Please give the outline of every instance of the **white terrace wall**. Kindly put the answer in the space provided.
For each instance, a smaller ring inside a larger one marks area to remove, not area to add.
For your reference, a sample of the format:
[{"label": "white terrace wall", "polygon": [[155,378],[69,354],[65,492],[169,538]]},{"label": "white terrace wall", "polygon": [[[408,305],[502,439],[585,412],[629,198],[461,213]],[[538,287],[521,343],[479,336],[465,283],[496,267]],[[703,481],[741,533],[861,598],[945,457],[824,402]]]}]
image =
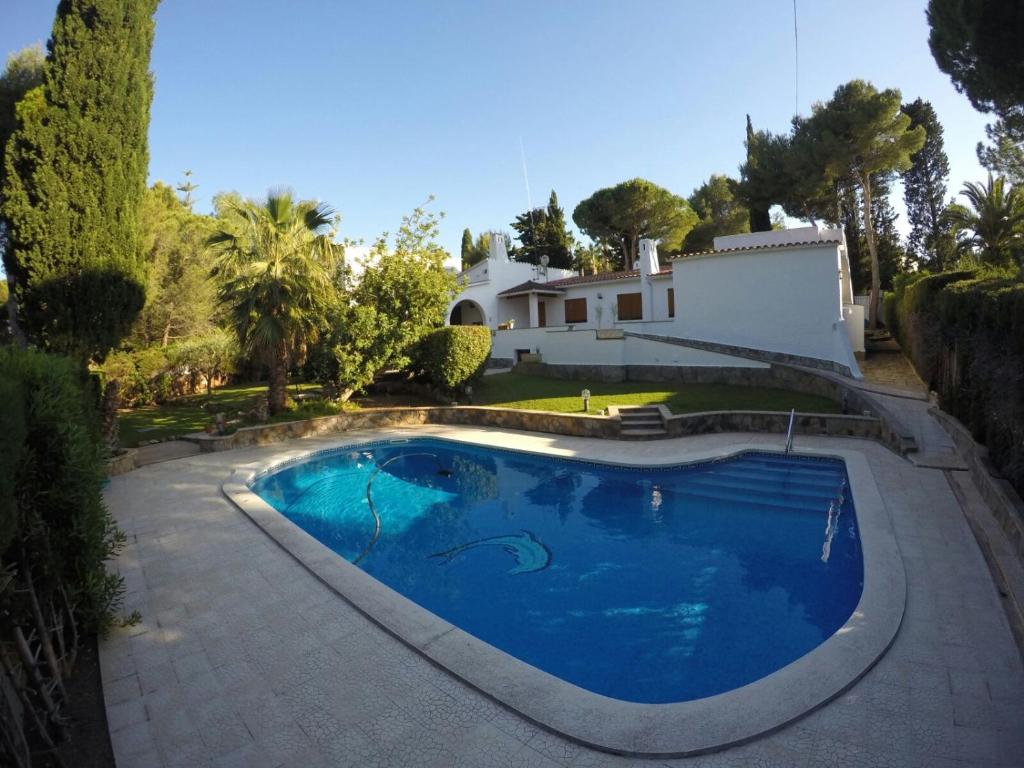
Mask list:
[{"label": "white terrace wall", "polygon": [[544,363],[564,365],[657,365],[691,367],[723,367],[768,368],[767,364],[759,362],[677,345],[631,337],[612,339],[598,339],[595,330],[533,329],[494,332],[491,357],[498,359],[515,360],[517,350],[523,350],[540,354]]},{"label": "white terrace wall", "polygon": [[842,311],[839,250],[834,244],[746,253],[742,252],[679,258],[673,262],[673,281],[676,307],[675,332],[677,336],[833,361],[858,371]]}]

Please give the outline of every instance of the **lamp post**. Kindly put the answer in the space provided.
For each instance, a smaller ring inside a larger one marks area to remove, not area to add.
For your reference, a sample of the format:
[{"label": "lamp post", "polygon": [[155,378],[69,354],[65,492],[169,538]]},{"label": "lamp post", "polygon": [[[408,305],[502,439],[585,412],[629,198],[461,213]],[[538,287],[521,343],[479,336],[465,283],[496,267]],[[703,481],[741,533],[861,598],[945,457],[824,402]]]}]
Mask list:
[{"label": "lamp post", "polygon": [[583,389],[581,393],[583,404],[583,408],[584,412],[589,412],[589,403],[591,394],[589,389]]}]

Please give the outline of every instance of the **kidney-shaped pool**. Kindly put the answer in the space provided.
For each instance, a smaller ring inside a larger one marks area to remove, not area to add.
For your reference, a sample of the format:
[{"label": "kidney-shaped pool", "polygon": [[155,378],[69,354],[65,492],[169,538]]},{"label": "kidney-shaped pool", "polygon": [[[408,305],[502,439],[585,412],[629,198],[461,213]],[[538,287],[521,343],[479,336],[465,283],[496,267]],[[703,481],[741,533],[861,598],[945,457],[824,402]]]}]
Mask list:
[{"label": "kidney-shaped pool", "polygon": [[432,439],[415,439],[350,446],[272,469],[252,482],[251,490],[309,534],[383,583],[457,627],[531,665],[592,692],[623,701],[656,704],[690,701],[729,691],[769,675],[818,647],[848,621],[862,595],[864,572],[856,514],[843,460],[752,452],[696,464],[642,468],[585,462]]}]

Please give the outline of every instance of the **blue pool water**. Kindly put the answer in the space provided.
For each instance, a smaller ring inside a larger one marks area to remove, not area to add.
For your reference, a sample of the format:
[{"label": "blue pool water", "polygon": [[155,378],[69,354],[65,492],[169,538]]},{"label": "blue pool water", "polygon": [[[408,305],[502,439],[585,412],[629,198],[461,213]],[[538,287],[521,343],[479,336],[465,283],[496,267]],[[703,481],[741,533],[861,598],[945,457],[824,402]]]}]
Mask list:
[{"label": "blue pool water", "polygon": [[861,598],[863,567],[854,509],[842,461],[753,453],[695,465],[650,469],[627,468],[552,458],[431,439],[416,439],[397,443],[374,443],[325,453],[258,478],[251,488],[280,512],[343,557],[428,610],[519,659],[590,691],[631,702],[660,703],[687,701],[723,692],[762,678],[814,649],[845,623]]}]

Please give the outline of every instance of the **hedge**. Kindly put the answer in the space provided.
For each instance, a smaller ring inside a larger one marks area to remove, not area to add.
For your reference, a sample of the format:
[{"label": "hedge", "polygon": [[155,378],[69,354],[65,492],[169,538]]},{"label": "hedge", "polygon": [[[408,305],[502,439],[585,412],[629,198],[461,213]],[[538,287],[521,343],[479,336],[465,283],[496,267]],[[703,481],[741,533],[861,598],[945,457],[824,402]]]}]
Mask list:
[{"label": "hedge", "polygon": [[887,318],[920,376],[939,394],[941,407],[962,421],[979,441],[987,445],[994,463],[1020,492],[1024,493],[1024,281],[1019,274],[980,270],[922,275],[899,283]]},{"label": "hedge", "polygon": [[482,375],[491,352],[491,334],[489,328],[482,326],[447,326],[433,331],[419,342],[417,354],[419,365],[433,384],[447,391],[459,390],[479,379]]},{"label": "hedge", "polygon": [[[19,574],[27,566],[36,573],[37,589],[49,598],[59,587],[66,590],[76,610],[75,620],[87,631],[104,631],[113,620],[114,610],[123,590],[121,578],[106,572],[106,560],[118,551],[123,539],[103,503],[102,488],[106,472],[106,450],[101,439],[99,421],[86,372],[70,360],[58,356],[6,347],[0,349],[0,366],[5,413],[1,473],[9,475],[4,487],[12,488],[16,507],[4,509],[15,517],[7,520],[13,540],[0,553],[2,563],[20,563]],[[21,429],[20,440],[12,429]]]}]

